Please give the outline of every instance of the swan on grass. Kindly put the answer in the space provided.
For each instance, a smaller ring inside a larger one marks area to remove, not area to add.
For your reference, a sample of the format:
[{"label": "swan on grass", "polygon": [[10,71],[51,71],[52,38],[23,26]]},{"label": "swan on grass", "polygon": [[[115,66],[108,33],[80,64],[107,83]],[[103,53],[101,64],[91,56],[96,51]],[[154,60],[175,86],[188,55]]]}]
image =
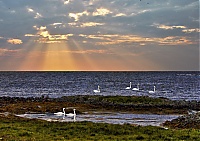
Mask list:
[{"label": "swan on grass", "polygon": [[59,112],[53,114],[57,115],[65,115],[65,108],[63,108],[63,112]]},{"label": "swan on grass", "polygon": [[98,89],[97,90],[93,90],[94,93],[100,93],[100,88],[98,84]]},{"label": "swan on grass", "polygon": [[137,91],[139,91],[139,82],[137,85],[137,88],[133,88],[132,90]]},{"label": "swan on grass", "polygon": [[152,94],[156,92],[156,87],[154,85],[154,90],[152,91],[147,91],[151,94]]},{"label": "swan on grass", "polygon": [[132,89],[131,88],[131,83],[130,81],[130,86],[125,88],[127,89],[126,90]]}]

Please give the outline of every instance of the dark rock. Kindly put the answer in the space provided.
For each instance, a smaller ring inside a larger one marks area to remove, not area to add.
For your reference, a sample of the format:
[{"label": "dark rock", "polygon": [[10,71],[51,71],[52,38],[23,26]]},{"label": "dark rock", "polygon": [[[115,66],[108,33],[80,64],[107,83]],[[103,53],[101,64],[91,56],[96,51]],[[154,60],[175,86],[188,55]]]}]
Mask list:
[{"label": "dark rock", "polygon": [[167,121],[162,125],[167,126],[173,128],[178,128],[185,129],[189,128],[200,129],[200,112],[196,112],[196,113],[184,115],[179,117],[178,118],[171,121]]}]

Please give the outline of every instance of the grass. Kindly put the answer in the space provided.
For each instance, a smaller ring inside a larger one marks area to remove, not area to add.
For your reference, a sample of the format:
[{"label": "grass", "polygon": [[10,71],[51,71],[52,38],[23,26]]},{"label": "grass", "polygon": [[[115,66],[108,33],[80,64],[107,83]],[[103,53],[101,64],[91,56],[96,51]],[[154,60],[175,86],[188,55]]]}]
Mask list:
[{"label": "grass", "polygon": [[[184,113],[190,108],[200,110],[200,102],[172,101],[168,99],[162,98],[141,97],[131,96],[70,96],[56,99],[46,98],[8,98],[6,97],[0,98],[0,136],[0,140],[11,141],[35,141],[66,140],[73,140],[77,141],[82,140],[110,140],[114,141],[129,140],[136,140],[151,141],[155,140],[166,141],[178,141],[182,140],[187,141],[200,141],[200,129],[170,129],[166,130],[160,127],[156,127],[148,126],[144,127],[140,126],[135,126],[130,124],[118,125],[103,123],[81,122],[49,122],[40,120],[32,119],[27,119],[13,116],[12,114],[17,114],[31,112],[43,113],[48,112],[56,112],[62,110],[63,107],[76,107],[78,113],[80,113],[90,109],[99,111],[103,109],[107,110],[124,111],[122,110],[129,111],[135,113],[141,112],[142,113],[150,112],[151,113]],[[1,113],[10,112],[10,114],[7,116]]]},{"label": "grass", "polygon": [[19,141],[30,140],[44,141],[57,140],[72,140],[76,141],[83,140],[115,140],[141,140],[145,141],[154,140],[161,140],[159,141],[167,140],[171,141],[172,140],[186,140],[190,141],[193,140],[200,141],[199,134],[200,136],[200,130],[196,129],[183,129],[185,130],[170,129],[166,130],[162,128],[149,126],[145,127],[139,126],[134,126],[129,124],[121,125],[108,124],[104,123],[80,122],[66,122],[62,123],[58,122],[50,122],[38,120],[33,120],[21,118],[10,115],[6,117],[1,115],[0,118],[0,140],[15,140]]},{"label": "grass", "polygon": [[166,98],[156,98],[145,96],[104,96],[97,95],[93,96],[72,96],[62,97],[56,100],[63,102],[63,101],[68,102],[76,103],[89,104],[95,108],[99,109],[103,108],[109,110],[125,111],[129,111],[137,113],[145,113],[166,114],[183,114],[187,113],[188,109],[191,109],[200,110],[200,102],[194,101],[190,102],[184,101],[173,101]]},{"label": "grass", "polygon": [[29,112],[37,112],[41,113],[48,112],[54,112],[59,111],[64,107],[76,107],[81,111],[92,109],[100,110],[105,109],[103,110],[122,111],[128,111],[136,113],[144,113],[167,114],[183,114],[187,113],[188,109],[199,110],[200,110],[200,102],[194,101],[190,102],[184,101],[174,101],[164,98],[154,98],[146,96],[102,96],[97,95],[93,96],[69,96],[58,98],[52,99],[54,98],[48,98],[43,97],[37,98],[18,98],[0,97],[0,112],[22,113]]}]

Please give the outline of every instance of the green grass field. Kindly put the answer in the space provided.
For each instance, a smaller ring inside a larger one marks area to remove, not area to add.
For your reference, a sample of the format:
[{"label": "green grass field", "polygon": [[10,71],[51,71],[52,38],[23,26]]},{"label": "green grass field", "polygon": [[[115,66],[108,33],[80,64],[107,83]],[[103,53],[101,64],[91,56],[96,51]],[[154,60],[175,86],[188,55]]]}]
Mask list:
[{"label": "green grass field", "polygon": [[[199,102],[173,101],[163,98],[140,97],[130,96],[132,97],[120,96],[73,96],[71,97],[64,97],[56,99],[44,98],[10,98],[8,97],[0,98],[0,140],[7,141],[36,141],[65,140],[75,140],[79,141],[92,140],[103,141],[107,140],[116,141],[130,140],[132,141],[136,140],[151,141],[157,140],[164,141],[200,141],[200,129],[191,127],[187,129],[171,129],[173,128],[166,129],[159,127],[145,126],[145,127],[128,124],[122,125],[109,124],[105,123],[81,122],[51,122],[34,119],[27,119],[13,116],[16,114],[20,114],[28,112],[35,112],[40,113],[60,111],[63,107],[76,107],[78,113],[80,114],[86,110],[88,111],[92,109],[97,111],[101,110],[118,111],[128,111],[134,113],[158,113],[162,114],[185,113],[190,108],[194,109],[199,110]],[[3,115],[8,112],[11,113],[7,116]],[[179,123],[180,122],[176,122],[174,126]]]},{"label": "green grass field", "polygon": [[139,140],[150,141],[157,140],[164,141],[162,140],[168,141],[175,140],[179,141],[181,140],[196,141],[200,140],[200,130],[196,129],[164,129],[160,127],[156,127],[148,126],[144,127],[140,126],[136,126],[128,124],[122,125],[118,125],[102,123],[82,122],[50,122],[38,120],[33,120],[21,118],[10,115],[6,117],[2,114],[0,117],[0,140],[25,141],[29,141],[33,140],[37,141],[64,140],[78,140],[76,141],[85,140],[104,140],[102,141],[109,140],[114,140],[118,141],[127,140]]}]

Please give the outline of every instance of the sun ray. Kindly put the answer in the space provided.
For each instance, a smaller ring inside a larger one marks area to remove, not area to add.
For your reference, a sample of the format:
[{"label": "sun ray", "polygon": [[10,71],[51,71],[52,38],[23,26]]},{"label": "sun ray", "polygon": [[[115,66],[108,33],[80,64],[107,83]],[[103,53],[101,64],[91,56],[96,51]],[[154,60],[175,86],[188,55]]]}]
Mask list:
[{"label": "sun ray", "polygon": [[64,43],[55,43],[51,44],[48,44],[47,46],[47,50],[45,51],[43,55],[44,55],[43,67],[42,70],[54,71],[71,70],[77,70],[77,66],[72,55],[71,54],[69,50],[68,44]]},{"label": "sun ray", "polygon": [[83,47],[81,47],[81,45],[73,39],[72,40],[74,46],[73,47],[81,53],[76,54],[78,53],[74,53],[74,55],[73,53],[74,57],[77,56],[79,57],[79,61],[78,65],[79,63],[78,67],[79,65],[79,70],[94,70],[98,68],[98,65],[91,59],[87,53],[84,53]]},{"label": "sun ray", "polygon": [[29,40],[24,46],[23,44],[23,48],[20,52],[21,56],[23,56],[22,59],[21,63],[18,68],[18,70],[40,70],[42,66],[43,55],[41,49],[42,51],[42,44],[37,44],[35,43],[31,40]]}]

